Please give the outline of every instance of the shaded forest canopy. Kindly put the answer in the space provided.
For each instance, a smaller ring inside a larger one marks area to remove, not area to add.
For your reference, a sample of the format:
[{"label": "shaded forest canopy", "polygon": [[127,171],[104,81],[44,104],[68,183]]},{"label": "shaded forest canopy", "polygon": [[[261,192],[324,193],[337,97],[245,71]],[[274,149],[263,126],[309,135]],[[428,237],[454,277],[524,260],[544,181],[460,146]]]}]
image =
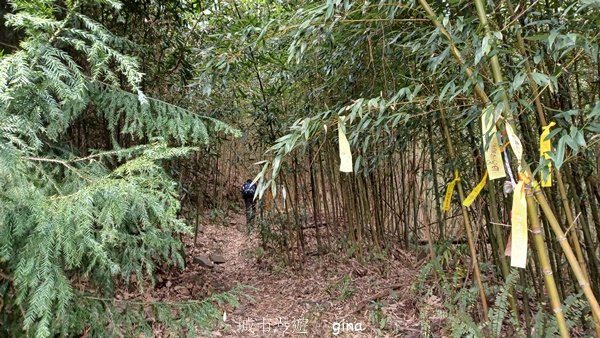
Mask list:
[{"label": "shaded forest canopy", "polygon": [[194,335],[222,319],[219,304],[236,302],[238,290],[186,302],[161,303],[115,300],[118,289],[152,290],[161,271],[186,268],[185,236],[198,236],[205,212],[214,216],[239,204],[239,186],[250,176],[258,183],[259,216],[249,230],[259,234],[262,249],[290,266],[302,267],[308,259],[332,252],[365,261],[378,260],[399,248],[427,254],[414,290],[424,298],[440,297],[440,308],[421,308],[422,336],[434,335],[427,314],[445,319],[442,331],[454,336],[600,336],[600,137],[600,51],[599,46],[600,4],[598,0],[563,1],[463,0],[442,1],[290,0],[128,0],[0,1],[0,277],[0,332],[4,335],[47,337],[57,335],[152,335],[153,325],[147,321],[145,310],[174,334]]}]

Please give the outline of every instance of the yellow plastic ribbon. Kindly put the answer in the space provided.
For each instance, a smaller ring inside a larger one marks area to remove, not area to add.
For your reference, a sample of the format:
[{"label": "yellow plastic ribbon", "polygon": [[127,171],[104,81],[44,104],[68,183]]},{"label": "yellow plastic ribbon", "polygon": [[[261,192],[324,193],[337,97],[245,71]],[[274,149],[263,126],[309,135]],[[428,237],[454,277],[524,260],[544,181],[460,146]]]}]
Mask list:
[{"label": "yellow plastic ribbon", "polygon": [[511,215],[511,266],[525,269],[527,258],[528,239],[527,216],[527,206],[525,192],[525,182],[529,183],[530,178],[523,175],[521,164],[523,153],[523,147],[519,138],[510,124],[506,123],[506,130],[510,145],[518,161],[519,180],[513,192],[513,199]]},{"label": "yellow plastic ribbon", "polygon": [[[488,174],[490,180],[493,180],[506,177],[500,147],[496,135],[497,130],[494,124],[493,117],[493,106],[489,106],[484,109],[481,120],[485,161]],[[492,134],[488,143],[486,135],[487,135],[488,131]]]},{"label": "yellow plastic ribbon", "polygon": [[511,217],[511,266],[521,268],[525,268],[527,259],[528,229],[527,228],[527,206],[524,185],[524,180],[519,180],[514,190]]},{"label": "yellow plastic ribbon", "polygon": [[470,193],[463,202],[462,204],[466,207],[470,207],[485,185],[487,181],[487,178],[488,174],[486,170],[481,180],[478,184]]},{"label": "yellow plastic ribbon", "polygon": [[343,129],[344,123],[344,116],[340,116],[338,122],[338,130],[339,146],[340,166],[339,170],[342,172],[353,172],[352,163],[352,156],[350,146]]},{"label": "yellow plastic ribbon", "polygon": [[[550,128],[554,126],[556,122],[552,122],[543,128],[542,126],[542,132],[540,138],[540,156],[545,158],[547,160],[551,159],[548,153],[551,151],[551,141],[548,139],[546,139],[550,132]],[[541,179],[541,183],[542,187],[552,187],[552,182],[551,177],[552,165],[549,161],[547,165],[548,171],[547,175],[545,180],[541,171],[540,173]]]},{"label": "yellow plastic ribbon", "polygon": [[522,144],[520,140],[509,123],[505,123],[508,138],[512,149],[515,154],[516,157],[519,164],[519,172],[521,172],[521,165],[520,165],[522,158],[523,153],[523,149]]},{"label": "yellow plastic ribbon", "polygon": [[451,198],[454,190],[455,184],[461,179],[458,177],[458,173],[459,172],[455,171],[455,179],[448,184],[446,192],[444,199],[442,208],[444,212],[448,211],[450,208]]}]

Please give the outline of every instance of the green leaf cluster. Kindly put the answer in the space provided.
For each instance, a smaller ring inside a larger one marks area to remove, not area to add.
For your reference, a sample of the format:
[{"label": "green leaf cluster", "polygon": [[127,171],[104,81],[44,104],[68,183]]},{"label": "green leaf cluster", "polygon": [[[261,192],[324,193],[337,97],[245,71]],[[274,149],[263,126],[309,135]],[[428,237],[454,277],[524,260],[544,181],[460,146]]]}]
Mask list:
[{"label": "green leaf cluster", "polygon": [[[224,123],[170,103],[148,97],[141,91],[142,72],[136,59],[121,50],[128,43],[112,33],[97,21],[83,14],[84,6],[108,5],[117,10],[122,6],[116,1],[36,1],[11,1],[12,10],[6,17],[6,24],[22,35],[18,49],[0,57],[0,221],[0,288],[2,295],[0,310],[0,335],[48,337],[57,335],[68,336],[90,333],[99,336],[150,334],[153,328],[145,311],[149,309],[154,313],[153,320],[164,324],[172,333],[193,335],[218,317],[217,302],[232,302],[236,298],[229,294],[204,301],[184,302],[179,304],[120,302],[114,300],[118,288],[127,285],[137,286],[139,290],[151,290],[157,270],[172,267],[185,267],[185,255],[180,236],[190,232],[190,228],[178,215],[180,204],[176,182],[166,173],[163,163],[174,158],[187,156],[197,145],[208,143],[216,131],[237,135],[238,131]],[[74,122],[93,115],[98,120],[104,119],[112,141],[110,149],[78,149],[69,145]],[[124,147],[117,140],[126,136],[137,146]]]}]

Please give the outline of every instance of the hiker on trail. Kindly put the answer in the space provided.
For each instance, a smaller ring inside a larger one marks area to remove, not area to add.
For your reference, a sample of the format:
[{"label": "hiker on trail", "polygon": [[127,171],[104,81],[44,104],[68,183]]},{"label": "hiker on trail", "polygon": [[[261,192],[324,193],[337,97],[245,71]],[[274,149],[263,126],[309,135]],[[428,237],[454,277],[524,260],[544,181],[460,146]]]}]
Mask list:
[{"label": "hiker on trail", "polygon": [[254,195],[256,191],[256,184],[252,184],[252,180],[248,179],[243,185],[241,190],[243,199],[244,199],[246,211],[246,218],[247,224],[250,224],[255,215],[256,211],[255,203],[254,199]]}]

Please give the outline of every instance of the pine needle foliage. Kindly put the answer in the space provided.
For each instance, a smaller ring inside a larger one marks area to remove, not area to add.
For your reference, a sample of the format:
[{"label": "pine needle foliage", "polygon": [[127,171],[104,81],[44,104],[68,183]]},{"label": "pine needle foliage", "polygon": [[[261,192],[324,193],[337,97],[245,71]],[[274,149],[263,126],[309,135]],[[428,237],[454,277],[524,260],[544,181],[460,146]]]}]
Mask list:
[{"label": "pine needle foliage", "polygon": [[[6,16],[6,23],[23,34],[19,49],[0,58],[0,187],[0,287],[3,297],[0,301],[0,335],[45,337],[90,334],[94,336],[136,336],[140,333],[152,334],[153,322],[162,323],[169,333],[194,335],[199,329],[214,322],[220,313],[214,303],[236,301],[233,292],[207,300],[174,304],[115,301],[114,297],[118,285],[132,283],[132,275],[138,288],[143,289],[154,283],[154,275],[158,268],[173,266],[184,268],[184,254],[179,235],[190,232],[190,228],[176,215],[180,206],[176,184],[161,166],[164,161],[189,154],[197,144],[209,143],[212,132],[222,131],[234,135],[238,132],[222,122],[202,116],[187,109],[145,96],[140,89],[141,73],[136,59],[119,51],[124,42],[94,20],[80,13],[81,5],[107,4],[117,10],[121,7],[117,1],[17,1],[11,1],[12,12]],[[76,151],[64,145],[69,126],[86,111],[92,111],[105,118],[112,135],[114,149],[91,151],[92,155],[83,157]],[[138,140],[151,140],[148,144],[123,149],[116,141],[117,133],[127,134]],[[118,163],[116,169],[108,160]]]},{"label": "pine needle foliage", "polygon": [[[162,326],[163,333],[170,333],[175,336],[188,337],[194,337],[203,332],[195,326],[202,322],[207,328],[210,324],[216,324],[223,313],[211,303],[221,304],[226,303],[237,304],[237,299],[231,292],[222,294],[214,295],[202,301],[195,302],[191,301],[172,303],[147,303],[131,301],[119,301],[115,300],[81,296],[82,302],[76,304],[74,311],[76,315],[70,317],[70,322],[64,323],[63,328],[68,328],[73,332],[86,332],[93,337],[109,337],[122,336],[131,337],[143,335],[150,337],[155,336],[152,325],[159,322]],[[68,331],[63,332],[66,336]]]}]

